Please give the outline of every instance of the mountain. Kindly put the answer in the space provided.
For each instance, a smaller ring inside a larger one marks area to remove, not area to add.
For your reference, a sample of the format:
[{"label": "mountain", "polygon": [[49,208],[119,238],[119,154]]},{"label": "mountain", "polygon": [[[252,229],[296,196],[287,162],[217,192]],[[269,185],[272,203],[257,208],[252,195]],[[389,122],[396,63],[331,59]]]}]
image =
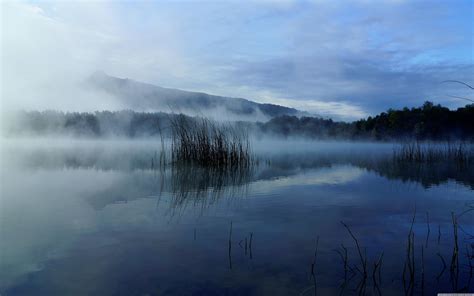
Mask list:
[{"label": "mountain", "polygon": [[288,115],[299,116],[308,114],[293,108],[272,104],[263,104],[240,98],[235,98],[212,95],[204,93],[187,91],[176,89],[166,88],[129,79],[124,79],[111,76],[99,71],[90,76],[87,80],[87,84],[95,88],[105,92],[119,100],[120,103],[130,109],[138,111],[164,111],[204,113],[208,111],[223,112],[227,115],[256,117],[264,115],[262,120],[284,115]]}]

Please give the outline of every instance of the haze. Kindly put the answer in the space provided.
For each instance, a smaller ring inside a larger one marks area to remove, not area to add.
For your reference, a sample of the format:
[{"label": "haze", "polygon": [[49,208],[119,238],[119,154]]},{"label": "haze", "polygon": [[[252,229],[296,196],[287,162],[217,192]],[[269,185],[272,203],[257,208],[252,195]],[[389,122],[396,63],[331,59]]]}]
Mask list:
[{"label": "haze", "polygon": [[1,77],[2,108],[6,111],[17,109],[39,110],[54,109],[73,111],[118,110],[125,107],[105,93],[84,89],[81,83],[98,69],[111,75],[176,88],[283,105],[337,119],[352,120],[375,114],[391,107],[417,106],[427,99],[451,108],[462,106],[469,102],[449,96],[472,98],[470,90],[459,85],[439,84],[444,80],[458,80],[473,83],[473,1],[252,1],[208,2],[199,1],[115,2],[44,2],[28,1],[23,2],[2,2]]}]

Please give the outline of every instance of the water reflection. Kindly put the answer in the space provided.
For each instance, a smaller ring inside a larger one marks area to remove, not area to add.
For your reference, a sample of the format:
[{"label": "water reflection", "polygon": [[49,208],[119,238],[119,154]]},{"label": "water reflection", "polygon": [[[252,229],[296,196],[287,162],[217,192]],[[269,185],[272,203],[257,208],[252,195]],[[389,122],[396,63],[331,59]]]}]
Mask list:
[{"label": "water reflection", "polygon": [[426,188],[439,185],[453,180],[460,184],[467,186],[474,190],[474,170],[473,166],[460,166],[456,163],[451,162],[425,163],[412,163],[396,162],[389,159],[384,159],[379,161],[370,163],[358,162],[358,166],[362,167],[375,172],[388,179],[397,179],[406,182],[414,182],[419,183]]},{"label": "water reflection", "polygon": [[252,180],[253,174],[253,168],[249,167],[225,169],[208,169],[195,166],[172,166],[170,170],[171,174],[170,178],[171,188],[174,198],[174,204],[178,205],[183,203],[190,198],[195,199],[202,199],[210,197],[213,201],[220,196],[225,195],[233,197],[237,196],[245,196],[245,186]]},{"label": "water reflection", "polygon": [[[419,170],[395,165],[390,161],[390,147],[369,152],[352,150],[304,151],[286,154],[264,153],[259,165],[248,171],[214,171],[191,167],[152,168],[151,163],[155,151],[148,146],[93,147],[79,146],[12,149],[7,166],[2,166],[1,229],[0,292],[10,295],[93,294],[200,294],[307,295],[317,293],[321,295],[341,293],[351,295],[363,290],[367,294],[404,294],[403,277],[414,294],[446,291],[464,290],[470,285],[474,230],[472,204],[472,171],[458,171],[446,164],[433,175],[427,167]],[[415,270],[413,282],[406,261],[409,232],[414,238],[410,258]],[[340,221],[347,224],[357,239],[367,264],[366,277],[354,239]],[[458,248],[455,264],[451,265],[456,241]],[[455,232],[451,212],[456,214],[457,236]],[[232,221],[233,228],[231,237],[228,230]],[[317,236],[319,241],[315,258]]]},{"label": "water reflection", "polygon": [[[234,187],[255,181],[280,178],[298,175],[306,171],[341,165],[348,165],[375,172],[386,178],[418,183],[427,188],[452,181],[474,188],[474,166],[460,166],[452,162],[422,163],[410,163],[394,161],[392,153],[394,145],[366,144],[339,144],[347,149],[334,149],[330,147],[303,150],[289,153],[277,153],[273,150],[256,152],[260,163],[249,170],[239,169],[233,172],[228,172],[210,169],[204,170],[194,166],[182,166],[178,168],[169,166],[163,168],[158,166],[157,151],[158,143],[149,143],[131,144],[99,142],[99,143],[66,144],[53,146],[28,147],[13,145],[5,149],[4,154],[15,154],[14,164],[29,169],[46,169],[50,170],[65,169],[91,169],[95,170],[128,172],[153,170],[157,175],[164,174],[167,183],[173,182],[173,191],[194,191],[201,192],[210,188],[217,192],[221,191],[229,186]],[[163,188],[161,190],[168,191],[172,188]]]}]

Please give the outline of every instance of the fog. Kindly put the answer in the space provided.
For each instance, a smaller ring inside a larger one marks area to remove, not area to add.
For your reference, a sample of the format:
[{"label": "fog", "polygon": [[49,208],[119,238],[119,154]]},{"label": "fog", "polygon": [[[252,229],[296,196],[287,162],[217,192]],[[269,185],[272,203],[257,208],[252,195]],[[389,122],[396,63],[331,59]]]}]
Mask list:
[{"label": "fog", "polygon": [[[349,5],[318,2],[302,4],[291,1],[259,1],[244,3],[231,2],[228,6],[214,2],[141,3],[134,5],[106,1],[56,2],[5,2],[1,4],[2,15],[1,28],[1,101],[2,115],[18,109],[35,110],[92,111],[134,109],[108,93],[83,87],[82,83],[95,71],[102,70],[115,77],[128,78],[165,87],[204,92],[221,96],[247,98],[258,102],[275,103],[299,108],[310,113],[345,120],[357,119],[383,111],[390,107],[415,106],[430,98],[451,108],[463,105],[463,101],[446,95],[471,97],[469,90],[453,84],[439,85],[440,80],[457,79],[469,83],[472,75],[470,28],[469,1],[451,5],[447,3],[434,7],[429,3],[408,4],[402,1],[392,1],[368,10],[369,3],[355,1]],[[268,119],[260,115],[237,117],[219,108],[209,111],[216,119],[261,120]],[[343,16],[348,11],[356,16],[348,22]],[[135,111],[168,111],[164,108],[142,109]],[[318,28],[317,32],[306,34],[307,27]],[[184,110],[192,114],[208,111],[203,110]]]},{"label": "fog", "polygon": [[84,40],[84,32],[76,31],[69,27],[60,25],[57,21],[47,17],[41,9],[25,3],[17,2],[2,2],[2,107],[4,114],[18,109],[41,110],[50,109],[87,111],[122,107],[104,93],[86,91],[80,84],[99,64],[91,63],[89,59],[83,60],[91,50],[92,44]]},{"label": "fog", "polygon": [[[388,216],[403,215],[412,209],[415,196],[421,211],[430,210],[431,220],[444,219],[446,207],[454,205],[460,212],[464,203],[472,200],[472,169],[464,170],[458,175],[445,168],[450,164],[443,164],[443,170],[436,170],[436,176],[424,175],[421,170],[399,171],[391,165],[391,154],[394,144],[353,143],[345,142],[319,142],[299,140],[253,139],[252,150],[261,160],[259,165],[246,175],[231,175],[227,177],[218,172],[207,172],[169,167],[162,170],[151,167],[150,161],[162,146],[159,141],[143,140],[86,140],[42,137],[34,139],[1,139],[1,183],[0,193],[1,215],[1,239],[0,269],[2,289],[29,283],[28,276],[51,268],[50,263],[70,258],[75,250],[90,252],[120,248],[125,245],[117,235],[140,235],[146,232],[178,243],[181,247],[191,245],[182,241],[192,230],[181,234],[182,229],[209,219],[213,228],[230,214],[236,226],[253,221],[274,227],[295,227],[307,230],[307,221],[298,217],[310,217],[320,233],[340,233],[335,230],[339,219],[350,219],[356,224],[378,225]],[[347,208],[364,209],[368,213],[358,216],[347,212]],[[207,237],[204,226],[198,230],[198,236]],[[271,206],[272,212],[262,209],[260,203]],[[265,256],[261,245],[255,255]],[[297,239],[296,231],[287,231],[293,239]],[[264,233],[260,230],[257,242],[262,242]],[[165,247],[167,254],[176,260],[169,248]],[[397,239],[404,237],[404,231],[399,231]],[[226,233],[226,223],[219,232]],[[153,250],[162,250],[157,243]],[[330,239],[335,244],[339,236]],[[235,220],[242,216],[246,222]],[[310,213],[307,208],[310,204],[313,208]],[[216,240],[223,241],[219,233]],[[389,224],[393,234],[394,224]]]},{"label": "fog", "polygon": [[[123,78],[130,78],[140,81],[156,81],[161,86],[172,86],[185,89],[190,88],[189,79],[181,80],[176,73],[183,61],[175,55],[179,52],[172,40],[176,30],[171,26],[163,26],[167,22],[158,18],[151,18],[154,28],[153,39],[167,40],[150,45],[146,38],[141,38],[135,46],[130,45],[130,39],[139,38],[119,25],[121,18],[111,2],[52,3],[39,5],[19,2],[2,2],[1,79],[1,113],[4,121],[11,121],[17,110],[54,110],[76,112],[90,112],[106,110],[114,111],[131,109],[140,112],[175,112],[188,114],[209,116],[217,120],[268,120],[268,116],[261,114],[259,110],[250,115],[241,115],[230,112],[223,107],[198,107],[188,108],[172,104],[168,101],[160,102],[160,98],[156,98],[154,104],[137,106],[133,97],[140,94],[140,88],[134,89],[127,101],[103,89],[92,87],[88,81],[95,72],[105,70],[108,74]],[[147,58],[153,59],[150,64],[145,65]],[[191,73],[200,73],[194,69]],[[159,66],[159,74],[155,69]]]},{"label": "fog", "polygon": [[[472,1],[439,2],[383,1],[249,1],[24,1],[1,1],[0,150],[0,295],[147,295],[161,293],[172,295],[306,295],[315,293],[341,295],[345,292],[374,293],[399,295],[409,267],[411,294],[469,291],[473,274],[471,256],[458,255],[457,249],[473,253],[474,127],[474,107],[458,97],[472,97]],[[450,270],[440,270],[440,260],[452,263]],[[459,80],[467,83],[440,83],[445,80]],[[335,250],[346,253],[342,263]]]}]

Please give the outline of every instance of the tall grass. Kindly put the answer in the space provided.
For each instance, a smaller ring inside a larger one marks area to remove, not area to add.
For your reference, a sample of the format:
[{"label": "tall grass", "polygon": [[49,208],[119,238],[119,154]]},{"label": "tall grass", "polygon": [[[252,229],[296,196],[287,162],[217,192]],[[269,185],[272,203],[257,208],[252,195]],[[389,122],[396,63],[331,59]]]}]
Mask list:
[{"label": "tall grass", "polygon": [[462,142],[456,143],[435,144],[415,142],[407,142],[394,149],[393,157],[395,161],[404,162],[431,163],[446,161],[452,161],[462,165],[466,165],[474,161],[474,152],[471,146]]},{"label": "tall grass", "polygon": [[204,118],[195,118],[191,119],[183,115],[177,115],[171,122],[172,140],[171,155],[173,163],[177,163],[196,164],[204,167],[225,168],[249,167],[252,161],[248,135],[244,132],[237,130],[230,125],[221,124]]}]

